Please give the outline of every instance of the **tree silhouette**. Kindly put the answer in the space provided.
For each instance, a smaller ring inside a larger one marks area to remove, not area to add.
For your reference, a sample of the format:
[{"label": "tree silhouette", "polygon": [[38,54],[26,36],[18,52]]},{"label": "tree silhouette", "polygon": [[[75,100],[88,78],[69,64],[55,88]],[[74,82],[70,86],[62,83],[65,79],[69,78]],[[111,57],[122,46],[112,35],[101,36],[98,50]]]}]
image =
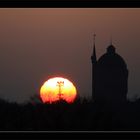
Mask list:
[{"label": "tree silhouette", "polygon": [[0,130],[4,131],[5,130],[15,131],[26,130],[28,131],[33,130],[35,131],[40,130],[49,130],[47,131],[54,130],[64,130],[62,131],[69,130],[102,130],[106,131],[111,130],[140,130],[140,113],[139,109],[140,105],[140,99],[139,99],[134,102],[128,102],[120,108],[119,105],[117,109],[115,108],[110,107],[108,103],[106,106],[104,102],[94,102],[85,98],[83,98],[77,97],[75,101],[71,104],[70,104],[63,100],[59,100],[59,101],[52,104],[48,104],[48,103],[45,104],[41,102],[40,98],[37,98],[40,96],[34,96],[30,101],[25,104],[20,104],[9,102],[5,101],[7,100],[0,99]]}]

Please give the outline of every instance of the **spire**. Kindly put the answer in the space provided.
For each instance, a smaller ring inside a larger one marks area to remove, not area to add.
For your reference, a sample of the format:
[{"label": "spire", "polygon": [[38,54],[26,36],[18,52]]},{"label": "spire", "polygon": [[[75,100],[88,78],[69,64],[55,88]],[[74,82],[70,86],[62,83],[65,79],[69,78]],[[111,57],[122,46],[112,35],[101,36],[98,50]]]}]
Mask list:
[{"label": "spire", "polygon": [[107,53],[114,54],[115,52],[115,48],[112,44],[112,36],[111,34],[110,40],[110,44],[107,49]]},{"label": "spire", "polygon": [[95,44],[95,40],[96,34],[94,34],[93,37],[93,53],[91,57],[92,65],[92,99],[94,100],[95,93],[95,89],[96,79],[95,80],[96,74],[96,68],[97,60],[96,55]]},{"label": "spire", "polygon": [[110,41],[110,45],[112,45],[112,36],[111,34]]},{"label": "spire", "polygon": [[95,45],[95,41],[96,33],[95,35],[94,33],[93,38],[94,43],[92,44],[94,44],[93,47],[93,48],[92,61],[95,62],[96,62],[97,58],[96,60],[96,52]]}]

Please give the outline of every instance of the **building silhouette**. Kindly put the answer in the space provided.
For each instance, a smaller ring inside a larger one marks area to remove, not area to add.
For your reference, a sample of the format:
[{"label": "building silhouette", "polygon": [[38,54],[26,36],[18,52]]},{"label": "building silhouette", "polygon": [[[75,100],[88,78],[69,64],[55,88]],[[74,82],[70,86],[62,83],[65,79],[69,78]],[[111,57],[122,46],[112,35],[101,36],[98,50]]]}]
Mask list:
[{"label": "building silhouette", "polygon": [[95,101],[105,101],[115,103],[125,102],[127,100],[128,82],[128,72],[126,63],[120,55],[116,53],[116,50],[114,46],[112,43],[108,46],[105,54],[104,54],[97,60],[96,54],[95,43],[95,37],[94,35],[94,40],[93,53],[91,57],[92,65],[92,99]]}]

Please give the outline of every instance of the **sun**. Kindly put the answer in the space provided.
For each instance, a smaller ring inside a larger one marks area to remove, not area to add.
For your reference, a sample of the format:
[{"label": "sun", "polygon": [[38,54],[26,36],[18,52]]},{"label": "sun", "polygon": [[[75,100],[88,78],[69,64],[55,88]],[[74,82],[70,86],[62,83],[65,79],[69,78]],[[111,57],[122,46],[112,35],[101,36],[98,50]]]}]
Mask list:
[{"label": "sun", "polygon": [[42,86],[40,90],[40,96],[44,104],[45,103],[52,103],[60,100],[64,100],[68,103],[72,103],[75,99],[77,94],[76,88],[72,82],[65,78],[59,77],[53,77],[55,78],[51,78],[46,81]]}]

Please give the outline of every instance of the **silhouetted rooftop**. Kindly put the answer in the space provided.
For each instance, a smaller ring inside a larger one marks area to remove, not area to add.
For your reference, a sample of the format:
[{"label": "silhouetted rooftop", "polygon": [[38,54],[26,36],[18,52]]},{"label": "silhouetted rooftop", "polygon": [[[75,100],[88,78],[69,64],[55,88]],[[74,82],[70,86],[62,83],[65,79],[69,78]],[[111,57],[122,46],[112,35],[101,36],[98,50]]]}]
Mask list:
[{"label": "silhouetted rooftop", "polygon": [[111,45],[107,48],[107,52],[100,57],[98,61],[98,65],[104,67],[104,66],[107,67],[113,67],[126,68],[127,66],[125,62],[121,56],[115,52],[115,47],[112,45]]}]

